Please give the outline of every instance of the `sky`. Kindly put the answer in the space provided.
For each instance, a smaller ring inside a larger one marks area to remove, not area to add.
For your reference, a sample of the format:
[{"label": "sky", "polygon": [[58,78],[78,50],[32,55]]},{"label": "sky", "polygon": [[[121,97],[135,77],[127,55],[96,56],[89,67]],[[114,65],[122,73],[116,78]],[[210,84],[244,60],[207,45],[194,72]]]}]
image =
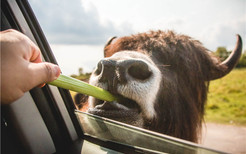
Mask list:
[{"label": "sky", "polygon": [[229,50],[233,50],[236,40],[235,34],[241,34],[244,44],[246,43],[246,0],[69,0],[29,0],[36,16],[50,44],[56,58],[62,70],[63,74],[69,75],[78,73],[78,68],[81,67],[87,72],[92,70],[96,66],[98,61],[103,57],[103,47],[108,38],[115,36],[123,36],[151,30],[174,30],[176,33],[188,35],[202,42],[206,48],[214,52],[217,47],[221,46],[225,47]]}]

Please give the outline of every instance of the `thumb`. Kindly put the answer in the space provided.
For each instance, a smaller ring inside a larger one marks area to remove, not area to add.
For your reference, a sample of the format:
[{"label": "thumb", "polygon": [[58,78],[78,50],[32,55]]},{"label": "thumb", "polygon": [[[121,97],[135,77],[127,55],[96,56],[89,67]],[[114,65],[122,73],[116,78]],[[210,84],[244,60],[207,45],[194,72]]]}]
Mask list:
[{"label": "thumb", "polygon": [[44,83],[50,82],[58,78],[61,72],[59,66],[51,63],[45,62],[41,62],[43,63],[31,63],[32,67],[32,78],[35,86],[40,85],[41,87],[45,84]]}]

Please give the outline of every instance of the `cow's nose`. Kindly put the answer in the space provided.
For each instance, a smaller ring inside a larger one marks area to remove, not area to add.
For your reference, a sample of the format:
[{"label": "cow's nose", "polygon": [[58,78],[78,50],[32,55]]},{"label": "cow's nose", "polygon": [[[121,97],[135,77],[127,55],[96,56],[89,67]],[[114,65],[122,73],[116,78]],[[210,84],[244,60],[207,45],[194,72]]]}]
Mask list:
[{"label": "cow's nose", "polygon": [[118,81],[115,70],[116,68],[116,61],[111,60],[107,59],[101,59],[103,60],[99,61],[97,68],[95,72],[96,76],[97,74],[99,78],[99,82],[107,83],[108,87],[108,89],[106,89],[113,93],[117,92],[117,87]]},{"label": "cow's nose", "polygon": [[147,63],[143,62],[145,61],[137,60],[128,60],[124,62],[121,67],[125,67],[127,70],[126,72],[132,77],[135,79],[141,80],[145,80],[149,78],[151,76],[152,72],[150,68]]},{"label": "cow's nose", "polygon": [[100,60],[97,66],[97,68],[95,72],[98,75],[100,75],[100,81],[102,82],[106,81],[111,78],[112,80],[112,78],[115,73],[116,61],[111,60],[107,59],[103,59],[101,60]]},{"label": "cow's nose", "polygon": [[127,77],[129,77],[139,80],[145,80],[149,78],[152,74],[152,72],[148,64],[141,60],[132,59],[124,60],[117,61],[108,59],[101,59],[103,60],[99,61],[95,74],[99,76],[99,81],[102,82],[107,82],[109,85],[109,87],[115,87],[117,83],[121,83],[122,84],[127,82],[130,78]]}]

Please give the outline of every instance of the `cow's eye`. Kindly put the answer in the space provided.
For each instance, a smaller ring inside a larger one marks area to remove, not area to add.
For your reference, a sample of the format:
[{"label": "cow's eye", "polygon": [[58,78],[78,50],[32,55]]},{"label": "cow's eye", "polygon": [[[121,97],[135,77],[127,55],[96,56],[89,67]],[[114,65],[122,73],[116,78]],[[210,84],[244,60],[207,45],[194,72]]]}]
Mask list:
[{"label": "cow's eye", "polygon": [[147,79],[151,76],[152,72],[147,64],[142,62],[137,62],[135,63],[129,67],[128,71],[129,75],[136,79],[142,80],[146,80]]}]

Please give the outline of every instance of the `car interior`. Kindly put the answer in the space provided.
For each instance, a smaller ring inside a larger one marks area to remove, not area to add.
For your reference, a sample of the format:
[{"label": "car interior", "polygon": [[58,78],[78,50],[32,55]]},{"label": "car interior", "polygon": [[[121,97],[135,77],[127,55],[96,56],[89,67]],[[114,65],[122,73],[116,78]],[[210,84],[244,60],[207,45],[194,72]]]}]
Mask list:
[{"label": "car interior", "polygon": [[[218,151],[204,147],[200,145],[190,142],[136,127],[105,118],[93,115],[77,110],[69,91],[67,90],[46,84],[43,88],[34,88],[28,92],[21,98],[9,105],[5,106],[1,106],[1,152],[5,154],[16,153],[103,153],[219,153]],[[35,16],[30,5],[27,0],[1,0],[1,31],[12,28],[17,30],[25,34],[34,42],[38,45],[42,53],[43,60],[49,62],[57,64],[55,57],[38,22],[38,20]]]}]

